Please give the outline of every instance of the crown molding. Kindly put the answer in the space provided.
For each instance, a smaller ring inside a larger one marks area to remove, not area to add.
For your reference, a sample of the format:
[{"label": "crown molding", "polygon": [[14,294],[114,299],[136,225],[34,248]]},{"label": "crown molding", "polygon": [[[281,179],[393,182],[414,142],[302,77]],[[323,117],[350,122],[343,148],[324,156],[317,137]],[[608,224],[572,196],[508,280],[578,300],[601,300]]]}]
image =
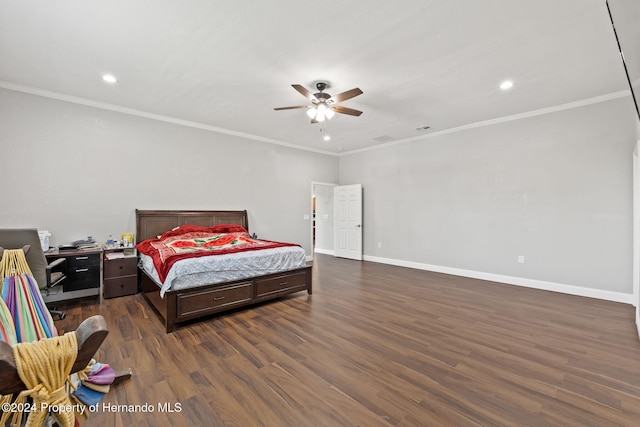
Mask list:
[{"label": "crown molding", "polygon": [[326,155],[337,156],[337,154],[332,152],[310,148],[286,142],[264,137],[205,124],[157,114],[135,109],[74,96],[64,94],[47,90],[17,84],[0,80],[0,88],[58,100],[62,101],[91,107],[145,118],[198,129],[234,136],[251,140],[277,145],[300,150],[313,152]]},{"label": "crown molding", "polygon": [[158,114],[74,96],[0,80],[0,88],[11,90],[58,100],[145,118],[237,137],[320,154],[340,157],[397,145],[463,131],[557,112],[629,96],[631,91],[625,90],[577,101],[483,121],[478,122],[404,139],[397,140],[387,143],[342,153],[338,153],[310,148],[282,141],[196,122]]},{"label": "crown molding", "polygon": [[398,140],[391,142],[374,146],[355,150],[339,154],[340,157],[372,150],[380,149],[415,141],[436,137],[444,135],[487,126],[543,115],[576,108],[625,97],[632,95],[628,89],[599,96],[577,101],[516,114],[478,122],[430,133],[426,135],[422,135]]}]

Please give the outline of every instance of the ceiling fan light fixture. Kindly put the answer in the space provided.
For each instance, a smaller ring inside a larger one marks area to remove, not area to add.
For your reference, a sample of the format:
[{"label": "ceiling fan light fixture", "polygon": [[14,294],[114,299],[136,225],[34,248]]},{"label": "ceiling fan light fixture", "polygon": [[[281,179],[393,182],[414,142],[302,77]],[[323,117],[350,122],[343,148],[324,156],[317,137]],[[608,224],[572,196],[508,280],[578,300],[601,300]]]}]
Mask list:
[{"label": "ceiling fan light fixture", "polygon": [[307,110],[307,114],[309,118],[314,119],[316,116],[317,112],[315,107],[312,107]]},{"label": "ceiling fan light fixture", "polygon": [[335,112],[333,109],[329,108],[327,108],[324,114],[327,120],[328,118],[328,120],[332,119],[335,114]]},{"label": "ceiling fan light fixture", "polygon": [[328,114],[329,109],[327,107],[324,103],[320,103],[316,108],[317,112],[315,119],[316,121],[321,122],[329,118],[327,112]]},{"label": "ceiling fan light fixture", "polygon": [[319,92],[314,94],[303,86],[298,84],[293,84],[292,87],[306,98],[310,100],[312,105],[301,105],[286,107],[277,107],[273,110],[280,110],[305,109],[308,116],[311,120],[312,124],[332,119],[336,113],[339,113],[354,116],[359,116],[363,113],[361,111],[335,104],[355,97],[363,93],[361,89],[355,88],[339,94],[333,97],[323,91],[330,86],[324,82],[319,82],[315,85]]}]

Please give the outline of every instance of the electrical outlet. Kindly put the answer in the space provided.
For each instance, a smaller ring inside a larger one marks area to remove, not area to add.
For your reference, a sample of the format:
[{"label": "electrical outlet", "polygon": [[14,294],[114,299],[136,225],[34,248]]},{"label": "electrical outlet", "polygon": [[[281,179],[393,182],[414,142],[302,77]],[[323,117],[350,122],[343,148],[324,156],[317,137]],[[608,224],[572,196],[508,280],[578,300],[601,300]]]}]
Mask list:
[{"label": "electrical outlet", "polygon": [[523,255],[519,255],[521,256],[518,256],[518,263],[523,264],[525,263],[525,257]]}]

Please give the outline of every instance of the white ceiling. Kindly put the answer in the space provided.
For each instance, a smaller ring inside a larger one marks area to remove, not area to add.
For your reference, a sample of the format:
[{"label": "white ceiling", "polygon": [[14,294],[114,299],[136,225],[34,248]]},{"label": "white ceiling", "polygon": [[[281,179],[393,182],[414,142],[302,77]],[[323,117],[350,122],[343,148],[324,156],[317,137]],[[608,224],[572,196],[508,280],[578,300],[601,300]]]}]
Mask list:
[{"label": "white ceiling", "polygon": [[[93,0],[0,0],[0,83],[2,87],[78,98],[199,124],[233,133],[333,153],[346,152],[373,146],[390,137],[396,141],[471,124],[628,90],[604,0],[327,0],[323,1],[289,0],[251,1],[189,0]],[[319,124],[310,124],[304,110],[273,111],[274,107],[306,104],[304,98],[290,86],[295,83],[311,88],[317,80],[329,81],[332,87],[327,92],[333,95],[358,86],[364,94],[340,104],[365,112],[359,117],[338,114],[326,125],[332,141],[323,142]],[[119,84],[109,85],[100,80],[102,73],[116,74]],[[516,83],[510,91],[501,91],[498,86],[506,78]],[[422,133],[414,129],[427,125],[432,128]]]}]

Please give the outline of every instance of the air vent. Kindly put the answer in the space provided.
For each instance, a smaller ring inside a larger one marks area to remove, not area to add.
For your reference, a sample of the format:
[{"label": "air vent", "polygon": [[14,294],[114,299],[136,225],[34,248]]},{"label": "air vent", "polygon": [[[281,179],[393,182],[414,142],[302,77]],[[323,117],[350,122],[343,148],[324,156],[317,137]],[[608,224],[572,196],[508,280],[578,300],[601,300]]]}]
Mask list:
[{"label": "air vent", "polygon": [[422,126],[415,129],[417,131],[425,131],[431,128],[429,127],[431,126]]},{"label": "air vent", "polygon": [[387,135],[383,135],[372,139],[376,140],[375,141],[383,143],[388,142],[395,140],[396,139],[392,137]]}]

